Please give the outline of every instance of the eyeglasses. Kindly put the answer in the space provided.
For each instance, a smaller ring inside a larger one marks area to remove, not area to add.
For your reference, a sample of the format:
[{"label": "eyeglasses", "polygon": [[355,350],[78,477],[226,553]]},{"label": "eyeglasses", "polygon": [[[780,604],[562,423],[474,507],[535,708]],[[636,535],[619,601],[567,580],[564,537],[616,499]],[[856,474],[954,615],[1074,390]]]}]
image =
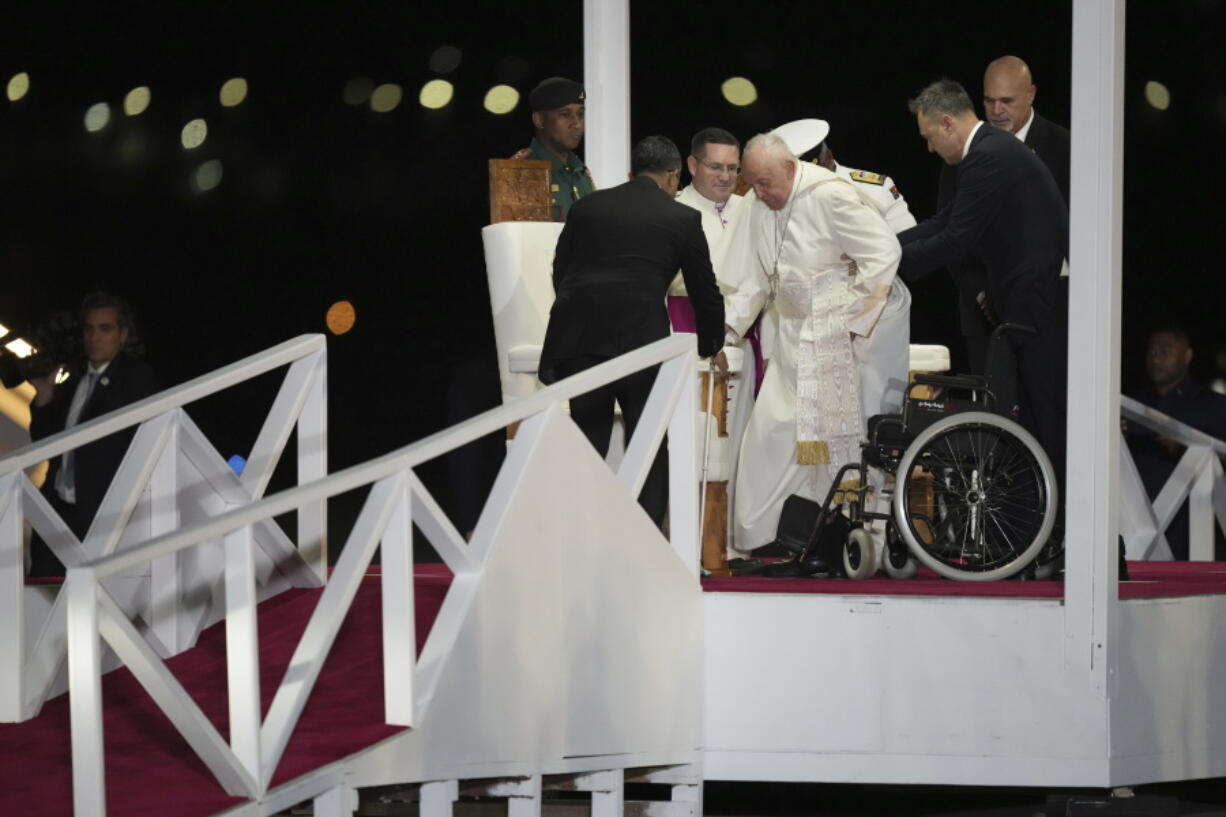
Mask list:
[{"label": "eyeglasses", "polygon": [[708,162],[704,160],[698,160],[699,164],[705,167],[712,172],[718,174],[726,173],[736,175],[740,173],[740,166],[735,164],[726,165]]}]

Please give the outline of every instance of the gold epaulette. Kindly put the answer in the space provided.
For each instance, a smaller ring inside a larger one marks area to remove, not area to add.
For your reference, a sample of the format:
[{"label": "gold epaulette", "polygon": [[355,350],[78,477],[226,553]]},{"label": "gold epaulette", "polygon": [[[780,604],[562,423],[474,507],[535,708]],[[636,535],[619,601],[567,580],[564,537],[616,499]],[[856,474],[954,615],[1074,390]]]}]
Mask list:
[{"label": "gold epaulette", "polygon": [[884,185],[886,178],[884,175],[867,171],[858,170],[850,172],[850,178],[854,181],[879,185]]},{"label": "gold epaulette", "polygon": [[524,160],[532,158],[531,150],[529,148],[525,148],[518,151],[509,158],[513,160]]}]

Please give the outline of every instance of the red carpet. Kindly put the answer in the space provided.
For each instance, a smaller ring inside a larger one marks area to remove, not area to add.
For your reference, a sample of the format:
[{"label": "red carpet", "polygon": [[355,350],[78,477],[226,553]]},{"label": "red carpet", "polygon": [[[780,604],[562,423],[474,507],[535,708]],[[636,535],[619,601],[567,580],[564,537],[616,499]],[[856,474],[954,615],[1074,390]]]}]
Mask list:
[{"label": "red carpet", "polygon": [[[128,671],[121,669],[104,676],[107,808],[111,817],[190,817],[209,815],[244,801],[226,796],[208,771]],[[377,575],[364,579],[274,777],[274,786],[348,755],[403,730],[383,723],[383,706],[379,580]],[[0,815],[11,817],[72,817],[68,695],[48,701],[39,717],[22,724],[0,724],[0,746],[4,747],[0,773]],[[261,688],[266,712],[321,590],[290,590],[262,604],[259,609]],[[169,660],[166,664],[224,736],[227,732],[224,623],[205,630],[195,648]],[[415,598],[418,647],[423,645],[451,579],[441,566],[428,565],[418,570]]]},{"label": "red carpet", "polygon": [[[790,578],[772,578],[749,576],[704,579],[702,583],[705,592],[850,594],[865,595],[1043,598],[1061,598],[1064,592],[1063,582],[1054,580],[977,582],[947,580],[923,567],[914,579],[894,580],[882,575],[867,580]],[[1120,583],[1119,599],[1133,599],[1215,594],[1226,593],[1226,562],[1129,562],[1130,581]]]}]

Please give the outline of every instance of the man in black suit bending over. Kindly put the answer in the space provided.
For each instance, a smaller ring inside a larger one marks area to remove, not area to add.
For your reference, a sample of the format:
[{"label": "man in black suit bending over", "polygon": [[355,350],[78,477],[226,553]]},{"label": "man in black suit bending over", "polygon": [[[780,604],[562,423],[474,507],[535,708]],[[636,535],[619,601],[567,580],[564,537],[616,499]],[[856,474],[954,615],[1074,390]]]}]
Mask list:
[{"label": "man in black suit bending over", "polygon": [[[1070,153],[1070,135],[1068,130],[1040,115],[1033,107],[1036,90],[1028,64],[1016,56],[1002,56],[988,64],[983,80],[983,102],[985,119],[992,126],[1012,134],[1035,152],[1052,173],[1066,206],[1068,202]],[[950,272],[958,288],[960,319],[971,369],[975,374],[985,371],[987,338],[992,328],[983,313],[982,299],[986,290],[984,265],[977,259],[969,258],[950,266]],[[937,210],[951,202],[956,191],[956,166],[946,166],[941,173]]]},{"label": "man in black suit bending over", "polygon": [[[573,204],[558,242],[552,277],[557,297],[550,314],[539,368],[541,381],[550,384],[671,334],[665,302],[667,288],[680,267],[696,315],[698,350],[703,358],[718,354],[724,337],[724,309],[712,268],[699,212],[675,201],[682,163],[676,144],[661,135],[641,139],[632,149],[630,182],[585,196]],[[632,437],[659,368],[655,366],[571,400],[571,416],[601,455],[607,454],[614,416],[614,399],[621,406],[627,439]],[[662,523],[667,505],[666,462],[662,446],[641,493],[639,502],[658,525]],[[725,369],[721,353],[716,360]]]},{"label": "man in black suit bending over", "polygon": [[[65,384],[56,386],[56,372],[31,380],[37,392],[31,404],[31,439],[38,440],[73,427],[152,395],[159,387],[150,365],[124,351],[133,333],[131,310],[124,301],[107,293],[98,292],[85,297],[80,313],[85,359],[69,366],[70,377]],[[111,434],[52,460],[42,491],[78,539],[86,535],[135,432],[130,430]],[[31,576],[63,575],[65,568],[37,536],[32,543]]]},{"label": "man in black suit bending over", "polygon": [[1062,482],[1066,435],[1067,291],[1059,282],[1068,250],[1068,210],[1052,174],[1039,158],[1012,134],[986,125],[976,117],[969,96],[960,84],[943,79],[926,87],[908,106],[916,115],[920,136],[948,164],[957,166],[956,195],[937,215],[898,235],[903,252],[899,272],[907,281],[970,256],[980,258],[986,270],[986,304],[1000,321],[1030,325],[1038,331],[1034,336],[1014,334],[1010,338],[1017,360],[1022,418],[1050,457]]}]

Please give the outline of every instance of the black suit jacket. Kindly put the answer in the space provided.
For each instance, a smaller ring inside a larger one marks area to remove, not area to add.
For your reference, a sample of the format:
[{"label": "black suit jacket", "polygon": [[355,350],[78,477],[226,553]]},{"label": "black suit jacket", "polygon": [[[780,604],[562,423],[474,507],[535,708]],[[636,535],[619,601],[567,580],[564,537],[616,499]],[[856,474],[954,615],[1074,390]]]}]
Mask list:
[{"label": "black suit jacket", "polygon": [[1067,129],[1044,118],[1036,111],[1024,143],[1034,151],[1052,173],[1066,206],[1069,200],[1070,156],[1071,145],[1070,133]]},{"label": "black suit jacket", "polygon": [[629,182],[585,196],[572,206],[558,242],[553,271],[556,300],[551,311],[540,363],[540,379],[547,384],[558,380],[557,363],[584,357],[612,358],[671,334],[665,303],[666,292],[679,267],[696,313],[699,355],[710,356],[720,349],[724,334],[724,304],[717,287],[699,212],[672,199],[651,179],[643,175]]},{"label": "black suit jacket", "polygon": [[903,252],[899,272],[907,280],[915,280],[932,271],[956,263],[971,255],[984,263],[988,295],[999,319],[1044,327],[1057,316],[1059,274],[1068,250],[1068,210],[1051,172],[1035,154],[1012,134],[983,124],[974,135],[968,155],[957,166],[955,197],[936,216],[898,235]]},{"label": "black suit jacket", "polygon": [[[1068,202],[1070,167],[1070,135],[1068,130],[1044,118],[1036,111],[1024,144],[1031,148],[1047,167],[1054,178],[1066,206]],[[967,335],[984,334],[988,329],[976,300],[977,295],[987,289],[986,272],[983,261],[971,255],[949,266],[949,271],[959,291],[960,316],[963,333]],[[938,211],[950,203],[955,196],[958,165],[945,165],[941,170],[938,200]]]},{"label": "black suit jacket", "polygon": [[[77,507],[84,520],[92,519],[101,502],[134,434],[134,429],[113,434],[76,449],[74,456],[75,494]],[[122,353],[112,361],[96,384],[81,412],[78,425],[152,395],[159,389],[152,368],[143,361]],[[66,384],[57,387],[52,401],[43,407],[31,406],[30,438],[38,440],[64,430],[69,409],[77,388],[86,381],[82,365],[73,371],[73,375]],[[55,479],[61,465],[61,457],[52,460],[43,491],[49,496],[54,493]]]}]

